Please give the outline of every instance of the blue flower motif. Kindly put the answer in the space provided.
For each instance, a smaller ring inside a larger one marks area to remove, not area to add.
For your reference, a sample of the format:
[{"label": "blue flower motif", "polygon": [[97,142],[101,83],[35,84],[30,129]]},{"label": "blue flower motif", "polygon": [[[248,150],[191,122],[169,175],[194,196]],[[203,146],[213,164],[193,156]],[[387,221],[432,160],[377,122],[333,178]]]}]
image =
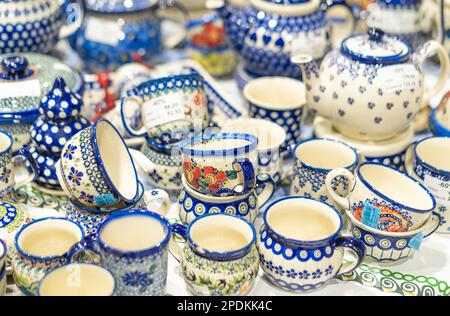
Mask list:
[{"label": "blue flower motif", "polygon": [[317,279],[321,277],[323,273],[320,269],[318,269],[312,273],[312,277],[313,279]]},{"label": "blue flower motif", "polygon": [[289,269],[291,270],[286,270],[286,275],[288,278],[292,278],[294,279],[296,278],[298,274],[294,269]]},{"label": "blue flower motif", "polygon": [[181,174],[182,173],[178,172],[174,175],[175,176],[171,178],[170,177],[169,182],[173,183],[178,186],[181,185]]},{"label": "blue flower motif", "polygon": [[69,158],[67,159],[71,160],[73,159],[73,155],[75,151],[77,148],[77,146],[71,145],[69,144],[66,150],[64,151],[63,156],[65,158]]},{"label": "blue flower motif", "polygon": [[282,275],[280,276],[284,275],[285,271],[284,271],[282,266],[275,266],[274,268],[274,272],[277,274]]},{"label": "blue flower motif", "polygon": [[331,265],[329,265],[328,268],[325,269],[325,275],[327,276],[331,275],[331,274],[333,270],[333,266]]},{"label": "blue flower motif", "polygon": [[308,280],[310,276],[310,274],[307,270],[303,270],[303,271],[298,273],[299,279]]},{"label": "blue flower motif", "polygon": [[6,167],[4,167],[0,176],[0,181],[1,181],[5,183],[7,183],[9,179],[9,178],[11,175],[12,170]]},{"label": "blue flower motif", "polygon": [[80,180],[82,179],[83,173],[77,170],[73,167],[71,167],[68,178],[70,178],[68,179],[74,183],[79,186],[81,184]]},{"label": "blue flower motif", "polygon": [[153,196],[157,196],[159,194],[158,190],[153,190],[149,193]]},{"label": "blue flower motif", "polygon": [[86,202],[86,203],[90,203],[90,204],[94,203],[94,199],[93,195],[91,195],[83,191],[81,191],[80,195],[80,199]]},{"label": "blue flower motif", "polygon": [[157,183],[162,180],[162,178],[158,173],[156,170],[153,170],[149,175],[154,182]]},{"label": "blue flower motif", "polygon": [[145,287],[150,285],[153,283],[153,279],[149,278],[147,273],[138,271],[134,271],[132,272],[127,272],[122,278],[123,283],[127,286],[138,287]]}]

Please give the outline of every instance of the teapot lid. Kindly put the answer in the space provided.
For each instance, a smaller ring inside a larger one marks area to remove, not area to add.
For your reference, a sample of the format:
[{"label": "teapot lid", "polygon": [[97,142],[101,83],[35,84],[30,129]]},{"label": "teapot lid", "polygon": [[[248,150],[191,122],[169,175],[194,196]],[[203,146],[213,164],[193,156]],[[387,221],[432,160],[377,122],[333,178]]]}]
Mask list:
[{"label": "teapot lid", "polygon": [[402,63],[407,61],[411,53],[411,48],[407,43],[394,37],[384,34],[384,32],[376,28],[370,28],[367,34],[356,34],[348,37],[342,41],[341,48],[341,53],[356,61],[368,64],[385,64],[385,65]]},{"label": "teapot lid", "polygon": [[265,2],[282,5],[291,5],[300,4],[311,1],[309,0],[262,0]]},{"label": "teapot lid", "polygon": [[36,115],[38,112],[39,103],[42,97],[52,88],[55,78],[59,77],[63,77],[68,86],[76,92],[81,94],[83,87],[83,80],[80,74],[54,57],[33,53],[24,53],[22,54],[16,54],[0,55],[0,117],[19,116],[23,118],[30,115]]},{"label": "teapot lid", "polygon": [[86,9],[91,11],[103,13],[124,13],[135,12],[145,10],[150,8],[155,5],[159,1],[155,0],[86,0],[85,3]]}]

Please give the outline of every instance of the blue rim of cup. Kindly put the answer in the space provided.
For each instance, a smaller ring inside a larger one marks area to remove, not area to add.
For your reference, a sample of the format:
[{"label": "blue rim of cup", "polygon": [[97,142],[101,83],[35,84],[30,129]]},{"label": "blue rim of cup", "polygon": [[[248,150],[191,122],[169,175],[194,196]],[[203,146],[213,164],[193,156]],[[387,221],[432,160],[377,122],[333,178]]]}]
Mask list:
[{"label": "blue rim of cup", "polygon": [[[236,156],[249,153],[257,149],[258,139],[254,136],[249,134],[241,133],[220,133],[218,134],[214,134],[195,136],[182,141],[178,145],[182,152],[191,156],[198,156],[202,157],[213,156]],[[207,150],[193,149],[187,148],[200,141],[211,141],[216,139],[221,140],[229,139],[242,140],[250,141],[248,142],[250,143],[240,147],[216,150]]]},{"label": "blue rim of cup", "polygon": [[[363,162],[357,167],[356,172],[357,176],[361,181],[370,191],[374,193],[380,197],[384,200],[403,209],[417,213],[426,213],[431,212],[435,209],[436,205],[436,201],[431,192],[422,184],[418,181],[411,177],[405,173],[388,165],[376,162]],[[401,203],[397,202],[390,198],[385,195],[376,189],[370,184],[364,178],[361,173],[361,168],[366,165],[373,165],[382,167],[390,169],[405,177],[418,185],[428,194],[431,199],[433,205],[430,209],[424,210],[417,209],[409,206],[404,205]]]},{"label": "blue rim of cup", "polygon": [[[157,78],[155,79],[151,79],[142,83],[138,85],[132,89],[137,95],[139,97],[143,97],[142,93],[143,94],[145,94],[144,89],[148,87],[148,86],[152,84],[156,85],[159,83],[163,82],[167,82],[179,80],[182,81],[188,79],[194,80],[198,80],[200,83],[204,83],[204,79],[200,74],[196,73],[191,73],[189,74],[177,74],[164,77]],[[149,91],[149,94],[153,94],[155,92],[153,91]],[[178,88],[178,86],[174,84],[174,88]],[[179,87],[180,89],[183,87]]]},{"label": "blue rim of cup", "polygon": [[435,172],[446,176],[450,176],[450,170],[444,170],[433,166],[426,162],[421,158],[420,157],[417,152],[417,146],[422,143],[430,139],[438,139],[438,138],[450,140],[450,136],[431,136],[423,139],[417,142],[414,146],[414,156],[416,160],[420,162],[423,166],[430,170]]},{"label": "blue rim of cup", "polygon": [[26,252],[21,248],[18,242],[20,236],[27,228],[36,223],[49,220],[59,220],[68,222],[76,226],[80,230],[81,236],[77,243],[81,241],[85,238],[85,234],[83,228],[77,223],[72,221],[67,218],[63,217],[46,217],[44,218],[37,219],[30,222],[21,227],[21,228],[16,235],[14,241],[15,247],[17,251],[21,256],[32,259],[39,260],[51,260],[56,259],[67,256],[70,250],[69,248],[65,253],[60,255],[50,256],[43,256],[33,255]]},{"label": "blue rim of cup", "polygon": [[0,155],[4,154],[10,151],[12,147],[14,142],[13,138],[11,134],[3,130],[0,130],[0,134],[2,134],[6,136],[7,136],[10,141],[10,142],[7,148],[0,152]]},{"label": "blue rim of cup", "polygon": [[299,143],[294,146],[291,151],[294,158],[294,159],[302,164],[302,166],[309,168],[309,169],[327,173],[334,169],[335,168],[325,168],[315,167],[302,161],[297,157],[295,153],[298,148],[298,147],[312,141],[316,141],[333,142],[344,146],[353,151],[355,155],[355,160],[350,164],[346,166],[341,167],[341,168],[350,169],[357,165],[358,161],[358,153],[356,149],[341,141],[333,139],[327,138],[313,138],[306,140]]},{"label": "blue rim of cup", "polygon": [[[288,197],[283,197],[276,200],[267,205],[264,212],[263,217],[264,224],[268,231],[270,235],[274,236],[274,239],[278,240],[288,245],[296,247],[304,247],[306,248],[319,246],[325,244],[334,239],[337,238],[341,231],[343,226],[343,221],[342,216],[338,210],[333,206],[320,200],[308,197],[302,196],[286,196]],[[283,236],[278,233],[272,228],[268,222],[267,217],[269,212],[272,207],[281,202],[287,200],[295,200],[293,199],[302,201],[304,200],[322,204],[327,207],[331,210],[335,212],[339,219],[339,226],[335,232],[329,236],[325,238],[318,240],[299,240]]]},{"label": "blue rim of cup", "polygon": [[450,129],[449,129],[440,123],[436,115],[437,108],[436,108],[434,109],[433,109],[430,115],[429,122],[430,128],[432,132],[435,136],[450,136]]},{"label": "blue rim of cup", "polygon": [[120,208],[116,209],[110,209],[106,210],[98,209],[93,209],[80,205],[73,200],[69,197],[68,198],[69,203],[73,208],[89,213],[98,214],[102,214],[107,215],[105,214],[110,214],[113,212],[118,212],[127,210],[133,208],[143,197],[145,193],[145,189],[142,183],[139,180],[138,185],[139,191],[142,191],[138,198],[135,200],[134,204],[130,205],[126,205]]},{"label": "blue rim of cup", "polygon": [[2,249],[3,247],[3,253],[0,252],[0,262],[6,258],[7,254],[8,249],[6,244],[4,240],[0,238],[0,244]]},{"label": "blue rim of cup", "polygon": [[[94,149],[96,160],[109,187],[119,198],[128,203],[135,201],[137,196],[139,193],[139,187],[138,183],[139,183],[137,172],[134,162],[127,146],[124,140],[118,131],[115,126],[105,119],[98,119],[92,126],[92,144]],[[134,178],[137,184],[136,187],[136,192],[134,196],[130,199],[126,198],[118,191],[116,187],[111,180],[105,167],[102,160],[98,146],[97,139],[97,125],[103,122],[107,124],[116,132],[118,137],[121,141],[127,153],[133,169],[134,174]]]},{"label": "blue rim of cup", "polygon": [[41,296],[40,292],[41,290],[41,286],[45,279],[52,273],[58,270],[69,267],[70,266],[82,265],[86,265],[95,266],[102,269],[108,273],[111,277],[113,281],[113,289],[110,295],[113,295],[116,291],[117,287],[117,283],[113,273],[107,268],[101,265],[96,263],[84,262],[71,262],[54,268],[49,270],[45,275],[39,282],[36,290],[37,296]]},{"label": "blue rim of cup", "polygon": [[[190,247],[193,252],[200,256],[211,260],[218,261],[229,261],[236,260],[244,256],[251,251],[251,247],[256,243],[256,231],[253,225],[249,221],[242,217],[230,214],[222,213],[211,213],[195,218],[189,225],[186,231],[186,237],[188,241]],[[195,223],[211,216],[225,216],[233,218],[242,221],[249,226],[253,234],[252,239],[249,243],[240,249],[235,250],[231,251],[214,251],[208,250],[203,248],[193,241],[190,233],[191,229]]]},{"label": "blue rim of cup", "polygon": [[[170,240],[171,234],[171,230],[170,225],[167,219],[160,215],[151,211],[131,209],[132,210],[123,211],[115,213],[109,217],[102,223],[98,229],[97,234],[97,241],[103,249],[115,255],[130,257],[144,257],[152,254],[159,251],[165,247],[166,247]],[[115,220],[123,218],[129,216],[142,216],[149,217],[153,219],[158,221],[166,230],[166,236],[157,244],[152,246],[145,249],[132,251],[121,250],[108,245],[103,241],[101,239],[101,234],[103,230],[109,223]]]}]

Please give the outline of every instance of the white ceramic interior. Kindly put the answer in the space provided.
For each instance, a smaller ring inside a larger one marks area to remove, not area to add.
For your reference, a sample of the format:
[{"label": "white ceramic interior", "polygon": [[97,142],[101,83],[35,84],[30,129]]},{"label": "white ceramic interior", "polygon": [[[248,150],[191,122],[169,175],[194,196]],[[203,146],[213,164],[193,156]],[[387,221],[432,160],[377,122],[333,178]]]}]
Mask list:
[{"label": "white ceramic interior", "polygon": [[242,139],[223,139],[215,138],[203,143],[203,140],[199,140],[194,142],[189,143],[186,147],[188,149],[192,149],[201,151],[218,150],[222,150],[238,148],[246,146],[252,143],[250,140]]},{"label": "white ceramic interior", "polygon": [[108,123],[104,121],[98,122],[96,135],[99,153],[107,174],[113,184],[120,194],[126,199],[131,200],[136,197],[138,181],[137,182],[136,174],[131,156],[128,151],[121,137],[113,127]]},{"label": "white ceramic interior", "polygon": [[420,159],[429,165],[435,168],[449,172],[450,172],[450,138],[442,137],[433,137],[424,140],[417,144],[416,148],[416,152],[419,159]]},{"label": "white ceramic interior", "polygon": [[431,209],[434,205],[432,197],[428,193],[420,184],[404,174],[387,166],[376,164],[365,164],[360,167],[359,171],[363,179],[374,189],[391,200],[409,208],[426,211]]},{"label": "white ceramic interior", "polygon": [[[61,218],[49,218],[40,220],[33,222],[23,229],[19,234],[17,241],[17,246],[25,253],[32,256],[43,256],[45,257],[50,255],[42,255],[41,253],[37,253],[28,251],[24,251],[23,244],[41,233],[45,231],[55,232],[54,238],[57,239],[58,237],[56,228],[58,228],[59,232],[67,232],[74,236],[74,240],[77,242],[81,241],[83,237],[83,231],[78,225],[67,219]],[[72,243],[71,245],[67,245],[66,250],[61,253],[54,253],[50,256],[60,256],[68,252],[73,245]]]},{"label": "white ceramic interior", "polygon": [[39,296],[110,296],[113,294],[115,286],[115,281],[113,275],[107,270],[95,264],[80,264],[75,263],[61,267],[46,274],[39,287]]},{"label": "white ceramic interior", "polygon": [[244,133],[256,136],[258,139],[258,145],[257,147],[258,151],[262,151],[279,148],[286,140],[286,133],[284,129],[277,124],[267,120],[252,118],[239,118],[230,121],[226,123],[222,129],[222,132],[227,133]]},{"label": "white ceramic interior", "polygon": [[101,226],[99,234],[99,239],[106,245],[112,248],[125,252],[143,251],[144,250],[150,249],[159,244],[164,240],[167,235],[166,227],[158,220],[150,216],[131,214],[130,215],[122,216],[109,220]]},{"label": "white ceramic interior", "polygon": [[274,110],[287,110],[299,108],[306,104],[306,100],[304,84],[300,81],[294,79],[283,77],[263,77],[250,81],[245,87],[243,93],[245,98],[251,103],[264,108]]},{"label": "white ceramic interior", "polygon": [[343,143],[326,139],[315,139],[299,144],[295,150],[295,157],[305,164],[315,168],[329,169],[347,167],[353,164],[357,161],[357,155],[353,149]]},{"label": "white ceramic interior", "polygon": [[[286,198],[278,201],[268,207],[266,215],[266,219],[267,223],[273,231],[279,235],[293,240],[306,241],[319,241],[327,238],[339,231],[341,224],[341,218],[335,210],[326,204],[313,199],[301,198]],[[304,233],[316,237],[312,239],[298,239],[298,233],[299,227],[304,230],[308,231]],[[279,225],[278,222],[287,218],[291,219],[289,225]],[[324,216],[328,219],[327,225],[325,228],[323,221]]]},{"label": "white ceramic interior", "polygon": [[[200,218],[191,224],[189,234],[192,241],[201,247],[205,244],[203,238],[214,239],[223,244],[231,243],[232,234],[224,234],[224,232],[232,232],[244,237],[247,243],[243,248],[247,247],[252,243],[255,236],[254,231],[248,223],[236,217],[223,214],[215,214]],[[203,247],[210,251],[220,252],[224,250],[221,249],[211,249],[207,247]],[[238,248],[233,250],[239,250]]]},{"label": "white ceramic interior", "polygon": [[11,145],[12,141],[10,137],[5,133],[0,133],[0,153],[2,153],[6,151]]}]

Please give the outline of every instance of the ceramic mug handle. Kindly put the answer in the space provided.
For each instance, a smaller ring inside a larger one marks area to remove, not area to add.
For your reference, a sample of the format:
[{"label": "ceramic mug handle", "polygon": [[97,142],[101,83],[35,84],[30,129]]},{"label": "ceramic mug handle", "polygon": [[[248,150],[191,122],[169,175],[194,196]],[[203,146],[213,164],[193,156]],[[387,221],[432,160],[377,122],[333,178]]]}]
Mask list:
[{"label": "ceramic mug handle", "polygon": [[430,89],[424,92],[423,103],[425,105],[444,88],[448,78],[450,70],[450,62],[449,58],[448,53],[444,47],[438,42],[433,40],[430,40],[421,46],[413,55],[417,62],[422,64],[426,59],[431,57],[437,54],[439,59],[440,65],[440,71],[437,83]]},{"label": "ceramic mug handle", "polygon": [[[151,189],[153,190],[146,191],[144,194],[144,201],[147,206],[148,209],[163,216],[166,216],[169,211],[171,203],[169,195],[166,191],[159,189]],[[151,206],[153,203],[154,207]]]},{"label": "ceramic mug handle", "polygon": [[66,21],[70,20],[74,18],[76,19],[71,23],[67,23],[60,28],[59,33],[59,39],[64,39],[72,35],[79,30],[83,23],[85,15],[85,5],[83,0],[79,0],[73,1],[78,4],[78,9],[72,5],[72,1],[68,0],[60,0],[60,6],[66,17]]},{"label": "ceramic mug handle", "polygon": [[340,34],[339,38],[333,38],[334,36],[332,38],[332,44],[334,45],[339,44],[340,41],[344,38],[350,35],[354,32],[356,24],[356,18],[352,8],[351,7],[347,2],[346,0],[329,0],[325,2],[327,11],[332,8],[335,7],[339,6],[345,9],[347,18],[345,24],[344,23],[345,28],[344,31],[336,32],[334,32]]},{"label": "ceramic mug handle", "polygon": [[413,176],[413,172],[414,156],[414,149],[417,144],[417,141],[413,141],[408,147],[405,153],[405,160],[404,165],[406,173],[410,176]]},{"label": "ceramic mug handle", "polygon": [[135,95],[129,95],[131,96],[126,96],[121,99],[120,104],[120,113],[122,121],[122,123],[126,131],[132,136],[137,137],[141,137],[146,135],[147,134],[145,126],[143,126],[138,130],[137,130],[130,126],[125,114],[125,109],[126,105],[132,102],[136,104],[141,108],[142,108],[143,104],[142,97]]},{"label": "ceramic mug handle", "polygon": [[19,149],[13,156],[13,162],[15,165],[18,160],[18,157],[22,157],[26,159],[25,160],[29,162],[30,166],[30,168],[26,168],[28,174],[25,178],[21,179],[18,178],[16,173],[14,174],[15,190],[19,189],[22,186],[31,182],[35,179],[38,174],[38,168],[36,162],[34,158],[27,147],[26,147]]},{"label": "ceramic mug handle", "polygon": [[[183,25],[185,25],[189,20],[189,14],[187,9],[179,1],[173,0],[160,0],[157,5],[160,10],[164,10],[170,8],[176,9],[178,11],[182,14],[184,22]],[[182,34],[175,34],[167,38],[163,42],[163,44],[166,49],[172,49],[185,40],[187,33],[186,29],[184,28]]]},{"label": "ceramic mug handle", "polygon": [[129,149],[131,155],[136,164],[140,166],[147,174],[151,174],[156,168],[155,164],[141,152],[137,150],[133,149]]},{"label": "ceramic mug handle", "polygon": [[424,237],[425,238],[433,234],[439,227],[442,221],[442,216],[439,214],[435,212],[432,212],[432,220],[427,224],[423,227]]},{"label": "ceramic mug handle", "polygon": [[[96,244],[98,243],[97,239],[97,235],[92,234],[87,236],[81,241],[77,243],[71,248],[67,254],[67,258],[68,262],[88,262],[101,263],[102,259],[100,252],[96,248]],[[91,253],[91,255],[87,254]]]},{"label": "ceramic mug handle", "polygon": [[182,254],[183,249],[182,249],[175,239],[175,235],[179,235],[182,239],[187,240],[187,228],[186,226],[181,224],[176,223],[171,225],[171,237],[169,245],[169,251],[175,259],[179,262],[181,262]]},{"label": "ceramic mug handle", "polygon": [[348,196],[344,197],[341,196],[336,193],[332,186],[332,183],[334,179],[340,176],[345,177],[349,182],[349,194],[353,191],[356,183],[356,179],[352,173],[348,170],[344,168],[337,168],[330,171],[327,175],[325,181],[326,186],[327,190],[330,195],[341,207],[345,209],[349,209],[350,205],[348,198]]},{"label": "ceramic mug handle", "polygon": [[256,182],[256,193],[258,197],[258,204],[259,208],[263,207],[267,202],[273,195],[275,190],[275,183],[273,179],[270,175],[265,173],[262,173],[257,175]]},{"label": "ceramic mug handle", "polygon": [[345,237],[341,236],[336,239],[335,244],[335,248],[345,248],[349,249],[354,252],[357,258],[355,262],[346,263],[344,262],[339,269],[335,276],[340,276],[348,273],[352,271],[358,267],[362,262],[364,258],[365,254],[365,246],[363,242],[355,238],[351,237]]},{"label": "ceramic mug handle", "polygon": [[238,166],[238,170],[242,176],[242,186],[238,186],[243,188],[241,189],[243,190],[236,190],[236,188],[232,189],[236,195],[242,195],[246,194],[252,190],[255,187],[256,181],[255,169],[254,169],[253,165],[249,159],[245,158],[243,159],[236,159],[233,164],[235,171]]}]

